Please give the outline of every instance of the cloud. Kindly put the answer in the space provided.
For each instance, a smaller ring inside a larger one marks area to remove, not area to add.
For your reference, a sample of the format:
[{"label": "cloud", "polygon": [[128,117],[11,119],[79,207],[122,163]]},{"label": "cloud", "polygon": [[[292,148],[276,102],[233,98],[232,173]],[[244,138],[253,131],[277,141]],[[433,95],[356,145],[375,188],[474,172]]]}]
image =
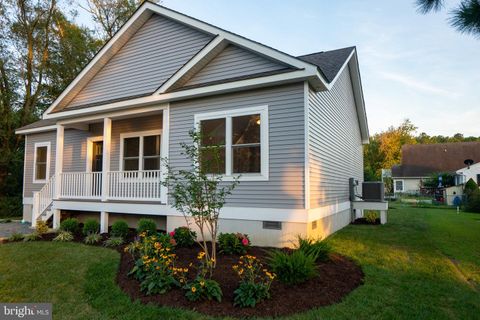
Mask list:
[{"label": "cloud", "polygon": [[421,92],[426,93],[440,95],[446,97],[450,97],[457,96],[457,94],[449,90],[444,89],[434,85],[416,79],[412,77],[396,73],[388,72],[381,72],[380,74],[383,78],[391,80],[413,89]]}]

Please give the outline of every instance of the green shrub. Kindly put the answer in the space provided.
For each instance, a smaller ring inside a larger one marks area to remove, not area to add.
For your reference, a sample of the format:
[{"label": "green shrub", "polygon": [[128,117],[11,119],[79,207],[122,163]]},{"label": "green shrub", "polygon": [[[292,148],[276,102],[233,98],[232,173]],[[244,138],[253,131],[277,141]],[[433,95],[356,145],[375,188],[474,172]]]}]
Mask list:
[{"label": "green shrub", "polygon": [[24,235],[20,233],[14,233],[7,239],[12,242],[21,241],[24,239]]},{"label": "green shrub", "polygon": [[[373,210],[366,210],[364,214],[364,217],[367,222],[371,224],[375,224],[376,222],[377,216],[377,212]],[[420,202],[418,204],[422,203],[424,202]]]},{"label": "green shrub", "polygon": [[58,233],[58,234],[53,240],[53,241],[60,242],[69,242],[73,241],[74,238],[72,232],[63,230]]},{"label": "green shrub", "polygon": [[137,230],[138,234],[145,232],[146,234],[151,235],[155,234],[157,231],[157,227],[155,222],[151,219],[145,218],[143,218],[138,221],[138,225]]},{"label": "green shrub", "polygon": [[79,229],[79,223],[78,219],[74,218],[69,218],[64,220],[63,220],[60,225],[60,230],[72,233],[72,234],[77,232]]},{"label": "green shrub", "polygon": [[218,246],[221,253],[228,254],[245,254],[250,246],[250,241],[248,235],[240,233],[220,233],[218,237]]},{"label": "green shrub", "polygon": [[98,233],[100,228],[100,226],[97,220],[92,218],[93,219],[87,219],[84,223],[82,233],[86,236],[90,234]]},{"label": "green shrub", "polygon": [[219,284],[214,280],[210,279],[206,279],[202,277],[196,277],[193,281],[189,283],[184,287],[187,291],[185,295],[188,300],[192,301],[205,300],[203,299],[212,300],[216,300],[221,302],[222,296],[222,291]]},{"label": "green shrub", "polygon": [[124,242],[123,238],[119,237],[110,237],[104,242],[104,246],[109,247],[117,247],[123,244]]},{"label": "green shrub", "polygon": [[0,196],[0,218],[22,217],[23,208],[22,201],[22,197],[10,196]]},{"label": "green shrub", "polygon": [[478,190],[478,186],[476,182],[471,178],[466,182],[466,183],[464,187],[464,192],[467,196],[474,192],[474,191]]},{"label": "green shrub", "polygon": [[288,285],[293,285],[302,283],[317,275],[317,273],[314,256],[305,254],[302,250],[295,250],[291,253],[279,250],[273,250],[268,252],[268,262],[271,268],[276,274],[280,281]]},{"label": "green shrub", "polygon": [[37,221],[35,229],[38,234],[41,235],[42,235],[48,232],[49,228],[46,222],[47,221],[40,220],[38,221]]},{"label": "green shrub", "polygon": [[23,239],[24,242],[36,241],[42,238],[41,237],[40,233],[39,235],[36,231],[30,234],[25,235]]},{"label": "green shrub", "polygon": [[124,220],[118,220],[112,224],[111,231],[111,235],[115,237],[120,237],[125,238],[128,236],[129,228],[129,227],[126,221]]},{"label": "green shrub", "polygon": [[174,230],[174,231],[170,232],[170,236],[174,238],[176,242],[176,245],[180,247],[190,247],[194,245],[196,237],[196,232],[195,232],[191,230],[187,227],[179,227]]},{"label": "green shrub", "polygon": [[233,270],[236,272],[240,279],[239,287],[234,292],[234,305],[242,307],[255,307],[256,304],[262,300],[270,298],[270,290],[271,284],[275,277],[275,274],[271,273],[263,267],[263,265],[255,256],[248,255],[240,257],[238,264],[233,266]]},{"label": "green shrub", "polygon": [[90,233],[88,234],[87,234],[84,240],[84,243],[87,244],[92,245],[96,244],[100,242],[102,238],[100,234],[98,233]]},{"label": "green shrub", "polygon": [[477,189],[473,191],[467,196],[467,200],[465,206],[465,211],[469,212],[480,213],[480,189],[477,188]]},{"label": "green shrub", "polygon": [[325,240],[321,240],[319,239],[315,240],[308,238],[302,238],[301,236],[297,236],[297,243],[295,247],[297,250],[302,251],[307,255],[314,257],[314,261],[326,261],[329,259],[329,255],[332,250],[331,245]]}]

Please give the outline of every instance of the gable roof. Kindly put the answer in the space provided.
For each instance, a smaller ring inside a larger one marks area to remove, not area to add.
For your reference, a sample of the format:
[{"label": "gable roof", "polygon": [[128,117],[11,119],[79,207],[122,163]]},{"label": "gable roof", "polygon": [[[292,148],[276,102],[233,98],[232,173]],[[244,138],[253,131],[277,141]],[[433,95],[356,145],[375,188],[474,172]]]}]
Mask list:
[{"label": "gable roof", "polygon": [[401,165],[392,167],[392,177],[426,177],[437,172],[449,172],[453,173],[465,166],[464,161],[471,158],[475,163],[480,162],[480,142],[457,142],[455,143],[423,144],[411,145],[404,145],[402,148],[402,156]]},{"label": "gable roof", "polygon": [[[348,48],[298,57],[293,56],[255,41],[217,27],[189,16],[150,2],[145,1],[115,35],[110,39],[44,113],[43,119],[56,119],[60,120],[77,116],[143,106],[190,98],[250,89],[264,86],[303,81],[307,81],[315,91],[330,90],[344,67],[349,64],[355,98],[359,112],[359,122],[362,129],[362,135],[363,141],[368,141],[368,128],[356,50],[352,47],[347,58]],[[95,77],[136,33],[153,15],[158,15],[206,34],[210,35],[213,39],[177,70],[163,84],[157,83],[160,87],[152,94],[146,93],[100,101],[93,104],[79,105],[66,109],[61,108],[67,104]],[[181,88],[189,79],[203,68],[230,43],[288,67],[284,69],[264,72],[254,75],[241,75],[228,79],[222,79],[206,84]],[[326,59],[333,59],[330,63]]]},{"label": "gable roof", "polygon": [[352,47],[348,47],[329,51],[325,51],[298,56],[299,59],[315,65],[318,67],[328,82],[329,84],[334,80],[341,70],[344,65],[355,50],[357,48],[353,46]]}]

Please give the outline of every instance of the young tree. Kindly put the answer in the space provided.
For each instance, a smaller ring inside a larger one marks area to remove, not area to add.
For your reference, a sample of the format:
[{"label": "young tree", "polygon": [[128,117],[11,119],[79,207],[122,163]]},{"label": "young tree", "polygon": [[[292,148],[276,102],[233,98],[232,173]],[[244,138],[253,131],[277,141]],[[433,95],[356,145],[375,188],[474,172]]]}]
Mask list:
[{"label": "young tree", "polygon": [[[227,197],[239,183],[238,178],[240,177],[235,177],[231,183],[222,182],[223,178],[221,174],[217,174],[219,166],[223,163],[220,158],[220,146],[216,145],[212,145],[206,146],[201,144],[202,140],[200,132],[190,130],[189,134],[192,140],[192,144],[180,143],[183,150],[182,154],[186,157],[190,164],[189,169],[174,170],[168,162],[168,158],[163,160],[167,168],[167,178],[162,182],[164,186],[168,187],[169,193],[173,201],[173,207],[184,215],[187,225],[190,226],[190,218],[194,223],[198,227],[201,239],[197,241],[205,254],[204,258],[211,276],[216,264],[216,242],[218,230],[218,222],[220,211],[223,207]],[[209,249],[207,241],[209,237],[211,240],[211,246]]]}]

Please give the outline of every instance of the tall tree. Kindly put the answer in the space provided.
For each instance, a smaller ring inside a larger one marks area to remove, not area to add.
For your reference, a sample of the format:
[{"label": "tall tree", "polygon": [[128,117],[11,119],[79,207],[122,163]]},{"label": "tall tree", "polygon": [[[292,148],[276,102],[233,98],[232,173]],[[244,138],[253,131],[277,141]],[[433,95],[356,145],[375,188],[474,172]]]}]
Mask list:
[{"label": "tall tree", "polygon": [[414,135],[416,128],[411,122],[410,120],[406,119],[402,124],[397,127],[390,126],[386,131],[376,134],[370,138],[370,143],[364,147],[364,162],[365,180],[380,180],[381,173],[381,169],[386,168],[390,168],[394,165],[399,163],[401,159],[401,147],[405,144],[412,144],[416,143]]},{"label": "tall tree", "polygon": [[[458,31],[462,33],[471,34],[480,39],[480,0],[461,0],[457,7],[450,9],[449,15],[450,13],[449,23]],[[418,12],[425,14],[432,12],[437,12],[445,8],[445,0],[417,0],[416,3]]]},{"label": "tall tree", "polygon": [[97,25],[96,29],[99,34],[105,41],[111,38],[130,17],[135,11],[146,0],[87,0],[87,5],[85,6],[79,5],[84,9],[91,14],[93,20]]},{"label": "tall tree", "polygon": [[[11,204],[17,209],[21,204],[21,191],[23,164],[23,137],[15,135],[14,130],[37,119],[43,111],[56,97],[59,93],[94,54],[99,46],[99,41],[93,38],[89,30],[77,26],[68,19],[57,0],[9,0],[0,2],[0,110],[2,115],[0,122],[0,212],[12,209]],[[10,203],[11,198],[17,199],[15,204]]]}]

